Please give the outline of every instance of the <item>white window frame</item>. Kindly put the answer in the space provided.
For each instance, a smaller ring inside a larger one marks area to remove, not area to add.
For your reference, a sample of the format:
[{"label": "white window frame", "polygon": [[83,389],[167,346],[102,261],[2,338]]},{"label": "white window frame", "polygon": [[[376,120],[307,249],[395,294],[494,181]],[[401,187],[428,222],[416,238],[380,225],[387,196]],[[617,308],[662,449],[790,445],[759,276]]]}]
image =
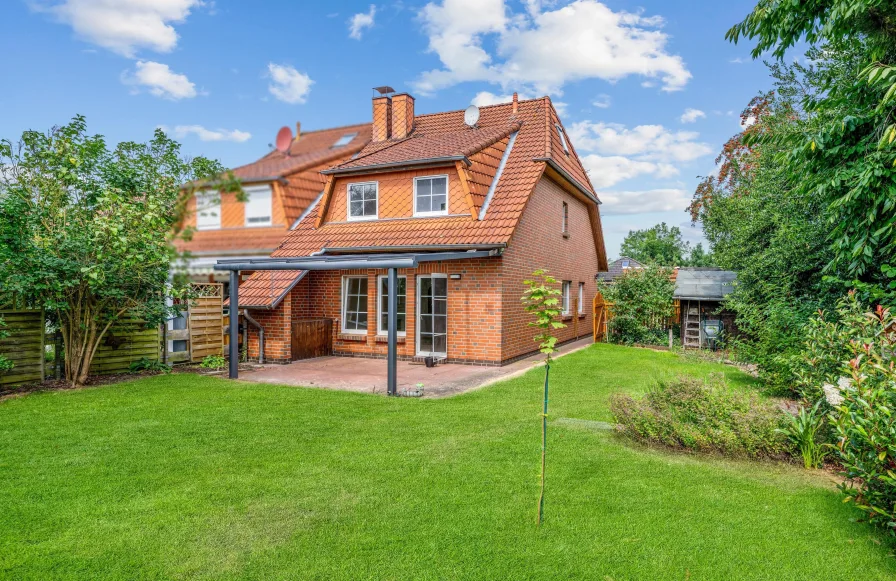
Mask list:
[{"label": "white window frame", "polygon": [[[417,275],[415,282],[415,299],[414,312],[415,334],[415,353],[419,356],[425,356],[435,352],[423,352],[420,348],[420,332],[421,326],[420,321],[421,283],[421,278],[441,278],[448,279],[447,273],[430,273]],[[445,354],[447,357],[448,343],[448,337],[450,337],[450,333],[448,325],[450,324],[450,311],[447,307],[447,300],[446,303],[446,350]],[[446,298],[448,290],[446,285]]]},{"label": "white window frame", "polygon": [[562,234],[569,236],[569,206],[567,202],[562,202]]},{"label": "white window frame", "polygon": [[564,152],[567,156],[570,155],[570,151],[565,132],[562,126],[558,122],[555,126],[559,136],[560,137]]},{"label": "white window frame", "polygon": [[[248,197],[244,205],[244,227],[269,227],[273,225],[273,207],[274,203],[273,196],[273,190],[271,186],[267,185],[263,186],[250,186],[242,188]],[[248,208],[253,196],[257,194],[266,194],[270,201],[268,220],[265,222],[249,222]]]},{"label": "white window frame", "polygon": [[[196,229],[201,231],[210,230],[216,230],[221,229],[222,207],[222,201],[218,193],[207,190],[202,190],[195,195],[196,208],[195,212],[196,216]],[[217,212],[215,223],[210,225],[208,224],[204,225],[200,224],[200,213],[204,211],[206,212],[213,211]],[[218,202],[213,206],[203,209],[204,204],[203,199],[213,199],[218,198]]]},{"label": "white window frame", "polygon": [[[346,185],[346,211],[347,221],[363,221],[376,220],[378,219],[379,199],[379,194],[378,181],[370,181],[368,182],[354,182]],[[376,196],[375,200],[376,206],[376,212],[374,216],[351,216],[350,207],[351,209],[351,187],[359,185],[374,185],[376,189]]]},{"label": "white window frame", "polygon": [[[367,335],[370,327],[369,314],[370,310],[369,305],[370,296],[369,279],[366,275],[344,275],[342,280],[341,307],[341,316],[342,320],[340,325],[342,333],[346,334],[361,335]],[[346,329],[345,324],[347,319],[346,314],[348,294],[348,281],[354,279],[363,279],[367,280],[367,313],[368,317],[367,324],[367,329]]]},{"label": "white window frame", "polygon": [[[381,293],[383,280],[387,280],[389,275],[377,275],[377,334],[381,336],[385,336],[388,334],[388,330],[380,325],[382,321],[382,299],[384,295]],[[408,318],[407,283],[407,276],[403,275],[399,275],[398,280],[405,279],[405,331],[397,331],[397,335],[401,337],[405,337],[408,324]]]},{"label": "white window frame", "polygon": [[[413,196],[414,200],[414,216],[417,217],[444,216],[449,214],[450,195],[449,182],[449,176],[446,174],[437,174],[439,175],[434,175],[415,177],[414,180]],[[435,179],[436,178],[445,178],[446,208],[444,211],[439,211],[419,212],[417,209],[417,184],[419,180]]]},{"label": "white window frame", "polygon": [[570,304],[571,296],[571,281],[564,280],[562,283],[562,314],[565,316],[571,314],[571,308]]},{"label": "white window frame", "polygon": [[581,315],[585,314],[584,298],[584,294],[585,282],[579,282],[578,293],[578,314]]}]

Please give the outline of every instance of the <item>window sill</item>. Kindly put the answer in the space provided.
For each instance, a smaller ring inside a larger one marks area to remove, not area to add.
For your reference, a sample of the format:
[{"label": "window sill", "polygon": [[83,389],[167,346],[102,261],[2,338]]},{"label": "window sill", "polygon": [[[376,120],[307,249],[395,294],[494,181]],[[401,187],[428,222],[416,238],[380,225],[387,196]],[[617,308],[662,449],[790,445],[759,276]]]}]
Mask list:
[{"label": "window sill", "polygon": [[586,317],[586,313],[579,313],[578,316],[579,319],[584,319]]},{"label": "window sill", "polygon": [[[388,343],[388,335],[381,335],[377,334],[375,338],[376,343]],[[397,338],[397,343],[402,344],[406,343],[406,336],[400,335]]]},{"label": "window sill", "polygon": [[561,316],[561,320],[564,321],[569,321],[573,319],[573,316],[574,315],[566,313],[568,314],[562,314]]},{"label": "window sill", "polygon": [[355,222],[374,221],[378,220],[378,215],[376,216],[353,217],[348,216],[346,222]]},{"label": "window sill", "polygon": [[337,335],[337,339],[343,341],[366,342],[367,340],[367,333],[350,333],[342,332]]},{"label": "window sill", "polygon": [[566,232],[562,234],[562,236],[564,239],[568,239],[570,238],[570,234],[567,232]]}]

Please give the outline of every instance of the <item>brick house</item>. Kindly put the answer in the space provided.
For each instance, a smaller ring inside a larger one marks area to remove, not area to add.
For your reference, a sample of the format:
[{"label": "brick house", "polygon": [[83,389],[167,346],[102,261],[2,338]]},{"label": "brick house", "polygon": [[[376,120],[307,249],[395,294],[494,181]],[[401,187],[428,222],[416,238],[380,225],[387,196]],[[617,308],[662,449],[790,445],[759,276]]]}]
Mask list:
[{"label": "brick house", "polygon": [[[524,280],[536,269],[545,268],[562,283],[565,328],[557,331],[561,342],[591,335],[591,301],[596,291],[595,272],[608,270],[597,196],[549,97],[482,107],[477,123],[466,126],[464,110],[415,116],[412,96],[398,93],[373,98],[372,140],[354,157],[320,172],[325,180],[322,194],[292,227],[265,266],[240,282],[238,302],[265,329],[264,354],[266,363],[296,360],[294,329],[297,322],[320,318],[332,322],[326,349],[337,355],[381,357],[387,356],[388,290],[385,268],[376,268],[377,261],[406,259],[415,266],[397,269],[397,357],[404,359],[430,355],[450,362],[501,365],[536,351],[529,317],[520,304]],[[258,333],[249,327],[249,357],[258,358]],[[277,270],[271,262],[307,264],[309,270]],[[354,264],[352,269],[338,268],[340,259]],[[252,271],[250,263],[230,270]],[[326,270],[312,269],[327,261]]]},{"label": "brick house", "polygon": [[255,161],[231,170],[241,181],[248,198],[245,202],[238,201],[233,194],[220,195],[214,192],[200,192],[188,201],[186,226],[195,229],[191,241],[177,240],[175,244],[179,252],[188,252],[187,271],[194,282],[227,281],[211,267],[220,259],[247,257],[259,258],[268,257],[278,246],[289,230],[321,193],[326,182],[320,171],[349,159],[360,151],[371,139],[371,123],[303,132],[298,122],[293,140],[285,153],[275,150]]}]

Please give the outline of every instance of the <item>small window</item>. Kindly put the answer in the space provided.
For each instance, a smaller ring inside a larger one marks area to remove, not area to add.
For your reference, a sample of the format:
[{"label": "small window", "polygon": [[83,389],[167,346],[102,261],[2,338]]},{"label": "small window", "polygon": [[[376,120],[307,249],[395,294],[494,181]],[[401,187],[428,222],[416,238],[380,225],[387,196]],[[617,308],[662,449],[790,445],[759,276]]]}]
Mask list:
[{"label": "small window", "polygon": [[565,236],[569,236],[569,207],[567,202],[563,202],[562,207],[562,232]]},{"label": "small window", "polygon": [[569,155],[570,153],[564,130],[560,124],[556,124],[555,126],[562,144],[563,149],[566,155]]},{"label": "small window", "polygon": [[448,211],[447,176],[434,176],[430,177],[415,178],[415,204],[414,215],[419,216],[446,215]]},{"label": "small window", "polygon": [[217,193],[205,191],[196,194],[196,205],[197,229],[202,230],[221,229],[221,202]]},{"label": "small window", "polygon": [[330,148],[336,148],[344,146],[350,143],[359,133],[355,132],[353,133],[345,134],[338,139]]},{"label": "small window", "polygon": [[571,281],[563,281],[562,286],[562,312],[565,316],[571,313],[570,303]]},{"label": "small window", "polygon": [[367,277],[345,277],[343,281],[343,301],[342,312],[343,316],[342,331],[346,333],[366,334],[368,322],[368,281]]},{"label": "small window", "polygon": [[348,220],[363,220],[376,219],[378,215],[378,182],[348,184]]},{"label": "small window", "polygon": [[585,282],[579,282],[578,295],[578,314],[585,314],[584,295]]},{"label": "small window", "polygon": [[[379,276],[379,299],[378,322],[377,333],[383,335],[388,333],[388,276]],[[400,276],[398,279],[398,288],[397,299],[398,303],[397,316],[397,333],[402,336],[406,334],[406,277]]]},{"label": "small window", "polygon": [[630,261],[628,260],[623,260],[622,263],[622,268],[625,269],[630,268]]},{"label": "small window", "polygon": [[247,198],[245,205],[245,226],[250,227],[272,226],[272,193],[269,185],[264,187],[244,188]]}]

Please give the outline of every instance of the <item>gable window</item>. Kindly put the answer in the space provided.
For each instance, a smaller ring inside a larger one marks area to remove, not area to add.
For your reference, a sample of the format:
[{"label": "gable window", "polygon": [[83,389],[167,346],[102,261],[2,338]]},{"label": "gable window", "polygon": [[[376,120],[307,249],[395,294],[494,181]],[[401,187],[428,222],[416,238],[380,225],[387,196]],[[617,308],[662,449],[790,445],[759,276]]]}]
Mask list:
[{"label": "gable window", "polygon": [[336,148],[344,146],[350,143],[358,134],[357,132],[345,134],[338,139],[330,148]]},{"label": "gable window", "polygon": [[415,178],[414,185],[415,194],[414,199],[414,216],[448,215],[447,183],[448,179],[447,176],[429,176],[427,177]]},{"label": "gable window", "polygon": [[360,277],[347,277],[343,279],[342,329],[343,333],[366,334],[368,322],[368,280],[366,276]]},{"label": "gable window", "polygon": [[564,130],[560,124],[556,124],[555,126],[562,144],[563,149],[565,154],[569,156],[570,152]]},{"label": "gable window", "polygon": [[[388,333],[388,276],[379,276],[378,322],[377,333],[383,335]],[[398,302],[397,315],[397,333],[402,336],[406,334],[406,276],[399,276],[398,281],[397,304]]]},{"label": "gable window", "polygon": [[567,315],[571,313],[570,303],[571,281],[562,281],[562,314]]},{"label": "gable window", "polygon": [[202,191],[196,195],[196,223],[197,230],[221,229],[221,202],[217,192]]},{"label": "gable window", "polygon": [[584,294],[585,282],[579,282],[578,295],[578,314],[583,315],[585,312],[584,298]]},{"label": "gable window", "polygon": [[569,207],[567,202],[563,202],[562,207],[562,235],[569,237]]},{"label": "gable window", "polygon": [[378,215],[378,182],[369,182],[365,183],[348,184],[348,220],[365,220],[376,219]]},{"label": "gable window", "polygon": [[272,192],[270,186],[262,186],[260,187],[248,187],[244,188],[247,198],[245,205],[245,227],[263,227],[272,225]]}]

